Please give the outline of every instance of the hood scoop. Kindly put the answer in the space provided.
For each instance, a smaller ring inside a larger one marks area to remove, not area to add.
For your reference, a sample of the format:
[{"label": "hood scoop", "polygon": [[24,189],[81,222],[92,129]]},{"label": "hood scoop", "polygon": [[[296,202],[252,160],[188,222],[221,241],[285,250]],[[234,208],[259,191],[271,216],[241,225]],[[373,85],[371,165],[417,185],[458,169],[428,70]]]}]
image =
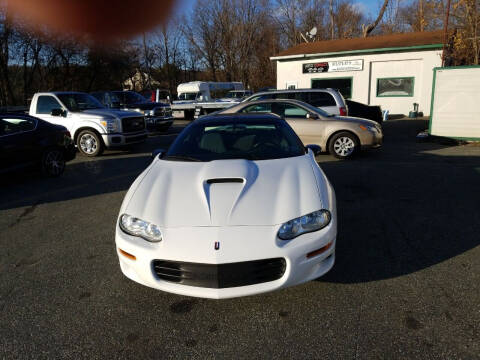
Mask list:
[{"label": "hood scoop", "polygon": [[245,179],[241,178],[216,178],[214,179],[209,179],[205,182],[207,182],[207,184],[211,184],[228,183],[243,183]]}]

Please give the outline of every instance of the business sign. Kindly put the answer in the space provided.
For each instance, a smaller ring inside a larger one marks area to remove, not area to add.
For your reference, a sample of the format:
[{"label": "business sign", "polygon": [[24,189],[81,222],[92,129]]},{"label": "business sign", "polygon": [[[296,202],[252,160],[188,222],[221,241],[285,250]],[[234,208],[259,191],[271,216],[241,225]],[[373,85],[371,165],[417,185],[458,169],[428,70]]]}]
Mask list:
[{"label": "business sign", "polygon": [[358,60],[350,60],[334,61],[311,63],[303,64],[303,73],[314,73],[335,72],[358,71],[363,71],[363,58]]}]

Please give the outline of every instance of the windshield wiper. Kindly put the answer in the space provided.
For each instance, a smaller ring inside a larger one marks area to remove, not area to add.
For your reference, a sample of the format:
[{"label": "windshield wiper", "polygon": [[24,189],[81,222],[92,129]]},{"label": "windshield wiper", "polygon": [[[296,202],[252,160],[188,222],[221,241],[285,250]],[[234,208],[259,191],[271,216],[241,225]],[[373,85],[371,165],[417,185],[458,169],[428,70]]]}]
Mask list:
[{"label": "windshield wiper", "polygon": [[201,162],[202,160],[197,158],[184,155],[169,155],[165,157],[164,160],[168,160],[170,159],[172,160],[187,161]]}]

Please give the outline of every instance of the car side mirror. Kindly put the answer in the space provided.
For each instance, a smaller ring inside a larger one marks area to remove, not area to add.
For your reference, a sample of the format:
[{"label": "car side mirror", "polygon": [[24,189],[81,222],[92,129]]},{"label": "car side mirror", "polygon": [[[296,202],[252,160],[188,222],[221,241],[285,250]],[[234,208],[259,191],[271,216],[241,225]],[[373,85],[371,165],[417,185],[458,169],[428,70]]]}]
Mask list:
[{"label": "car side mirror", "polygon": [[162,149],[156,149],[152,151],[151,155],[151,159],[153,160],[157,157],[160,158],[164,157],[163,156],[166,152],[166,150]]},{"label": "car side mirror", "polygon": [[56,108],[51,110],[51,115],[54,116],[66,116],[66,111],[63,111],[65,110],[58,108]]},{"label": "car side mirror", "polygon": [[316,120],[314,119],[319,119],[319,115],[314,113],[307,113],[306,116],[307,119],[311,119]]},{"label": "car side mirror", "polygon": [[315,156],[320,155],[321,151],[322,151],[320,146],[315,144],[310,144],[305,146],[306,150],[308,151],[309,149],[312,150],[312,151]]}]

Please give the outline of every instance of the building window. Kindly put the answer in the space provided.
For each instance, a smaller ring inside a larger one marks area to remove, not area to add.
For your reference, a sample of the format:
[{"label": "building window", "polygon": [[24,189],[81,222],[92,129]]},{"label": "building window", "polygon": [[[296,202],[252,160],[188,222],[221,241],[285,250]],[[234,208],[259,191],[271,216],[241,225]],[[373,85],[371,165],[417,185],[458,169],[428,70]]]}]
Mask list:
[{"label": "building window", "polygon": [[337,78],[315,79],[311,79],[311,87],[315,89],[316,87],[321,89],[330,88],[338,90],[342,94],[345,99],[350,99],[352,95],[352,84],[353,80],[352,76],[347,78]]},{"label": "building window", "polygon": [[381,78],[377,79],[377,97],[412,97],[414,94],[414,77],[398,77],[396,78]]}]

